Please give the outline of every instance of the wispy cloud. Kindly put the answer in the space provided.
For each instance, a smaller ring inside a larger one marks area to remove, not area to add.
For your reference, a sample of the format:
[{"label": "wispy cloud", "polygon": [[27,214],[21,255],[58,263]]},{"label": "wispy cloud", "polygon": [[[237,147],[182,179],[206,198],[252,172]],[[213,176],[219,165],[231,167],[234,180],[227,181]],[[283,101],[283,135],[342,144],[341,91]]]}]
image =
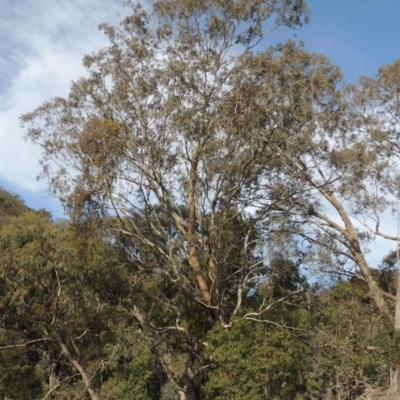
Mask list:
[{"label": "wispy cloud", "polygon": [[0,0],[0,26],[2,27],[0,37],[0,180],[22,190],[39,191],[44,189],[44,183],[35,181],[40,168],[38,162],[40,155],[39,149],[23,140],[23,131],[20,127],[19,116],[34,109],[44,101],[55,96],[67,96],[71,81],[85,74],[81,61],[83,55],[97,50],[107,44],[106,38],[96,28],[99,23],[106,21],[115,22],[117,12],[124,12],[119,0],[79,0],[42,2],[35,0]]}]

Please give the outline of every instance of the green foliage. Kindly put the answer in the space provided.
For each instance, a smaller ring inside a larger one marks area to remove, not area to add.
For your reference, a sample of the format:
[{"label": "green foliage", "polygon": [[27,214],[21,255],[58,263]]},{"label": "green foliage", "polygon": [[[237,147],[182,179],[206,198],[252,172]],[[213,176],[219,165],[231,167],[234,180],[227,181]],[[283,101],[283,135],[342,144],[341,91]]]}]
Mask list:
[{"label": "green foliage", "polygon": [[207,336],[207,342],[206,353],[212,364],[208,379],[204,387],[204,394],[206,399],[226,400],[231,399],[292,399],[304,390],[305,374],[309,362],[310,350],[302,340],[298,339],[289,332],[281,328],[239,320],[233,324],[232,329],[228,331],[217,328],[213,329]]},{"label": "green foliage", "polygon": [[20,215],[30,210],[25,204],[21,198],[17,194],[13,194],[1,188],[0,189],[0,225],[4,224],[8,221],[11,216],[15,216]]},{"label": "green foliage", "polygon": [[[28,393],[33,398],[40,398],[43,392],[43,383],[47,380],[46,371],[44,371],[43,365],[37,364],[41,357],[40,351],[33,349],[26,351],[22,349],[9,349],[0,351],[0,375],[1,379],[0,388],[0,398],[4,399],[17,400],[26,398]],[[0,332],[0,346],[4,343],[5,336]]]},{"label": "green foliage", "polygon": [[120,369],[115,371],[112,376],[101,386],[101,398],[107,400],[128,400],[132,399],[145,400],[153,400],[157,399],[157,377],[155,376],[154,367],[155,362],[154,357],[147,348],[131,357],[131,361],[124,365],[120,366]]},{"label": "green foliage", "polygon": [[38,387],[45,392],[54,388],[44,383],[51,381],[56,385],[63,380],[73,384],[82,373],[72,366],[75,361],[89,374],[93,374],[92,385],[99,386],[102,365],[104,361],[104,345],[117,339],[112,327],[117,325],[120,318],[126,319],[123,308],[118,310],[117,304],[129,294],[129,273],[116,247],[97,238],[80,238],[73,235],[74,231],[63,223],[52,223],[47,215],[30,211],[18,217],[11,217],[6,225],[0,226],[0,329],[2,346],[7,348],[1,356],[13,361],[8,363],[8,370],[1,382],[2,389],[7,397],[20,388],[21,363],[25,368],[28,362],[31,366],[29,374],[32,376],[40,370],[42,375],[36,384],[31,381],[31,388]]},{"label": "green foliage", "polygon": [[315,332],[311,337],[313,357],[312,366],[307,383],[308,391],[316,398],[324,398],[326,393],[349,400],[362,393],[367,385],[374,385],[379,386],[385,383],[389,369],[390,352],[389,333],[384,322],[377,312],[368,295],[365,285],[358,282],[341,281],[335,288],[320,295],[320,311],[317,315],[317,322]]}]

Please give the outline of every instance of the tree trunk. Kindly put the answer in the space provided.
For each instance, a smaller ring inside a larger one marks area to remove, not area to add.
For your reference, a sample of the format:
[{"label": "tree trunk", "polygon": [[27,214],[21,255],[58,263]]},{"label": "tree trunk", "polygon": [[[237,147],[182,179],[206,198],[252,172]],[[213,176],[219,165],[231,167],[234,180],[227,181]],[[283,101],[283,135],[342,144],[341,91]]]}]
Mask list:
[{"label": "tree trunk", "polygon": [[346,237],[350,251],[355,261],[362,273],[368,286],[370,296],[382,315],[387,315],[388,313],[387,306],[382,292],[372,274],[372,272],[365,258],[358,239],[356,231],[350,218],[340,202],[332,192],[326,189],[318,189],[337,211],[344,223],[345,229],[338,226],[332,221],[333,227]]},{"label": "tree trunk", "polygon": [[99,400],[99,396],[92,387],[91,384],[90,379],[87,373],[83,367],[75,357],[71,353],[57,331],[54,327],[50,327],[50,330],[56,339],[61,348],[62,352],[75,369],[78,371],[81,376],[91,400]]},{"label": "tree trunk", "polygon": [[49,383],[49,389],[52,390],[58,385],[60,381],[60,377],[61,367],[59,360],[55,359],[51,359],[53,360],[50,360],[50,364]]},{"label": "tree trunk", "polygon": [[94,400],[99,400],[99,397],[95,391],[91,386],[91,385],[89,377],[84,369],[80,363],[75,359],[71,357],[69,360],[71,363],[79,372],[85,385],[91,399]]},{"label": "tree trunk", "polygon": [[389,386],[388,395],[394,395],[398,393],[398,382],[399,372],[398,368],[394,365],[391,364],[390,369],[390,377]]},{"label": "tree trunk", "polygon": [[187,400],[187,396],[185,392],[182,390],[180,390],[178,391],[179,395],[179,399],[182,400]]},{"label": "tree trunk", "polygon": [[396,295],[395,316],[395,331],[400,330],[400,209],[398,212],[399,223],[398,221],[397,243],[397,266],[396,289]]},{"label": "tree trunk", "polygon": [[[398,268],[396,282],[396,297],[395,304],[395,325],[394,323],[395,330],[395,334],[400,335],[400,268]],[[399,368],[399,366],[396,361],[391,367],[390,374],[390,394],[397,394],[398,392]]]},{"label": "tree trunk", "polygon": [[211,304],[211,296],[208,284],[201,270],[201,267],[197,256],[196,245],[196,228],[195,230],[196,222],[196,207],[195,200],[196,202],[195,193],[197,170],[196,172],[198,153],[197,148],[193,151],[192,162],[192,166],[189,178],[189,196],[188,200],[189,206],[189,216],[188,239],[188,243],[189,263],[195,277],[197,284],[202,295],[202,300],[207,304]]},{"label": "tree trunk", "polygon": [[[400,333],[400,248],[399,244],[400,238],[400,219],[398,224],[397,243],[397,264],[398,264],[396,280],[396,289],[395,312],[395,321],[394,323],[395,333],[398,334]],[[390,374],[390,383],[389,394],[398,394],[399,367],[396,362],[393,366],[391,363]],[[399,215],[400,218],[400,212]]]},{"label": "tree trunk", "polygon": [[225,312],[220,305],[220,301],[217,290],[218,276],[214,262],[209,262],[209,275],[214,281],[210,282],[211,279],[206,278],[203,273],[201,267],[197,254],[196,243],[196,198],[195,194],[197,175],[197,166],[199,153],[198,144],[193,151],[192,158],[192,165],[189,177],[189,191],[188,195],[189,213],[188,240],[189,263],[194,275],[198,287],[201,294],[203,304],[211,310],[211,315],[215,322],[219,322],[224,328],[229,327],[229,321]]}]

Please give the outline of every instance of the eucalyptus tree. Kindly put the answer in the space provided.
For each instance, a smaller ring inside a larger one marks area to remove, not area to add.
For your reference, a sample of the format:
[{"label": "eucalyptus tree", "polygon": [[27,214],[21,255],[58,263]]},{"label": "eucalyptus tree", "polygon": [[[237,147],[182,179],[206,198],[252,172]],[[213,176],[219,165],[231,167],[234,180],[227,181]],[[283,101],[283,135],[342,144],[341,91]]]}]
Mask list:
[{"label": "eucalyptus tree", "polygon": [[[378,215],[390,206],[390,201],[383,191],[383,176],[396,168],[396,164],[390,162],[387,156],[387,147],[379,146],[374,138],[381,132],[367,126],[356,100],[356,95],[344,87],[340,71],[324,57],[293,48],[290,52],[292,61],[280,67],[280,89],[285,95],[283,103],[287,108],[282,107],[274,113],[275,118],[284,121],[282,133],[266,146],[267,151],[279,155],[279,163],[267,165],[269,182],[274,182],[273,193],[279,193],[279,201],[272,203],[269,198],[259,200],[258,215],[262,220],[263,214],[271,216],[275,211],[276,219],[269,219],[268,230],[273,231],[274,222],[278,233],[291,232],[308,243],[308,262],[315,256],[318,264],[333,264],[335,259],[344,269],[340,272],[347,273],[346,267],[355,266],[366,283],[378,309],[386,314],[387,308],[385,298],[391,298],[391,294],[383,293],[374,277],[366,256],[368,250],[366,246],[375,234],[380,234]],[[366,220],[374,221],[376,226],[371,230],[367,225]]]},{"label": "eucalyptus tree", "polygon": [[[380,68],[376,78],[361,77],[356,84],[347,86],[341,93],[337,92],[341,100],[337,104],[335,114],[324,115],[325,120],[316,122],[311,131],[313,135],[307,137],[304,131],[301,137],[307,144],[307,149],[288,156],[287,161],[302,173],[301,179],[309,185],[310,195],[307,200],[296,201],[300,209],[292,213],[298,215],[304,221],[310,222],[328,235],[322,244],[337,248],[337,254],[345,257],[358,266],[362,275],[378,308],[386,313],[388,311],[385,299],[394,300],[393,295],[379,288],[366,256],[369,250],[367,245],[376,237],[398,242],[395,225],[385,224],[381,220],[390,213],[398,217],[399,205],[399,143],[400,101],[399,97],[400,79],[400,65],[398,61],[390,65],[386,65]],[[395,326],[400,327],[400,308],[396,311]],[[320,243],[323,236],[319,235],[311,239],[311,243]],[[396,310],[400,305],[400,301],[396,301]]]},{"label": "eucalyptus tree", "polygon": [[[375,168],[373,182],[368,188],[365,184],[362,188],[362,194],[363,204],[358,207],[362,210],[369,210],[370,218],[362,221],[364,227],[372,233],[385,239],[397,242],[397,257],[399,260],[399,244],[400,226],[398,222],[397,231],[393,229],[389,232],[385,232],[385,228],[381,226],[382,212],[390,208],[394,217],[400,218],[400,172],[399,167],[400,131],[399,127],[400,119],[400,62],[396,61],[392,64],[382,66],[378,71],[376,78],[363,77],[351,88],[353,100],[358,112],[358,123],[361,129],[367,134],[372,148],[381,162],[382,168]],[[396,329],[400,329],[400,280],[398,279],[396,286],[397,297],[396,302],[396,312],[395,325]]]},{"label": "eucalyptus tree", "polygon": [[[287,121],[274,118],[280,108],[289,106],[280,88],[280,70],[292,62],[295,45],[289,44],[277,49],[255,54],[269,33],[284,28],[297,28],[308,21],[308,11],[304,0],[211,0],[207,1],[157,0],[145,7],[130,1],[131,14],[123,19],[120,26],[100,25],[110,41],[110,46],[83,59],[89,75],[72,84],[69,98],[54,98],[21,119],[28,125],[27,137],[43,147],[43,173],[49,180],[51,189],[70,207],[117,216],[120,222],[113,229],[124,237],[127,251],[148,271],[162,276],[208,310],[213,320],[228,328],[231,316],[239,313],[246,291],[264,264],[256,256],[255,224],[249,214],[251,207],[268,193],[268,170],[281,156],[267,147],[284,129]],[[233,306],[227,305],[226,287],[236,292]],[[233,262],[227,255],[235,249],[239,258]],[[233,232],[226,228],[235,224],[245,231]],[[143,251],[152,256],[143,258]]]},{"label": "eucalyptus tree", "polygon": [[[400,172],[399,168],[400,154],[399,130],[400,114],[400,60],[391,64],[382,66],[379,70],[375,78],[362,77],[351,89],[352,98],[360,131],[364,132],[369,140],[369,144],[376,157],[380,162],[380,167],[374,166],[373,173],[373,179],[370,180],[369,185],[365,184],[360,187],[360,198],[357,204],[363,227],[371,234],[393,242],[397,263],[396,286],[394,326],[396,335],[400,332],[400,200]],[[397,356],[393,363],[393,373],[390,380],[392,391],[397,393],[400,360]],[[394,222],[390,230],[384,223],[384,211],[388,219],[389,211],[397,222],[397,230]]]},{"label": "eucalyptus tree", "polygon": [[[290,93],[287,103],[291,111],[287,119],[286,131],[292,134],[281,135],[281,141],[269,142],[268,150],[280,155],[281,163],[274,168],[268,166],[270,177],[275,176],[283,181],[279,202],[274,204],[267,200],[263,206],[260,202],[259,215],[270,215],[275,210],[276,220],[269,218],[267,229],[281,234],[287,232],[303,239],[303,248],[308,252],[303,261],[331,268],[334,272],[357,277],[367,284],[371,298],[384,319],[395,322],[394,326],[398,330],[400,313],[400,289],[394,296],[380,285],[367,256],[370,242],[377,236],[398,242],[398,234],[389,225],[389,232],[383,232],[382,218],[393,209],[398,214],[399,177],[398,162],[399,82],[399,62],[381,68],[376,79],[362,78],[356,85],[344,87],[339,71],[320,57],[304,53],[286,66],[285,73],[289,78],[281,81],[282,92]],[[392,390],[397,391],[397,372],[394,373]],[[393,301],[397,301],[394,320],[391,312]]]}]

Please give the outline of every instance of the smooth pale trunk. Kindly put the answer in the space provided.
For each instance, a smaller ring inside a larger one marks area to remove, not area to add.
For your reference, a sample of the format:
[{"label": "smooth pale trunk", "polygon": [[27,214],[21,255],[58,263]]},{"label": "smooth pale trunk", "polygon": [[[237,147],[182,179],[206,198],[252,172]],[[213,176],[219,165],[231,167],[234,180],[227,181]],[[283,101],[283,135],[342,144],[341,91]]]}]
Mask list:
[{"label": "smooth pale trunk", "polygon": [[187,400],[187,396],[185,392],[182,390],[181,390],[177,393],[179,393],[179,396],[180,400]]},{"label": "smooth pale trunk", "polygon": [[[394,325],[396,333],[400,333],[400,250],[399,246],[400,234],[400,220],[398,225],[397,254],[397,258],[398,266],[396,280],[396,290],[395,313],[395,321]],[[390,376],[390,383],[389,394],[397,394],[398,390],[399,366],[395,365],[391,365]]]}]

